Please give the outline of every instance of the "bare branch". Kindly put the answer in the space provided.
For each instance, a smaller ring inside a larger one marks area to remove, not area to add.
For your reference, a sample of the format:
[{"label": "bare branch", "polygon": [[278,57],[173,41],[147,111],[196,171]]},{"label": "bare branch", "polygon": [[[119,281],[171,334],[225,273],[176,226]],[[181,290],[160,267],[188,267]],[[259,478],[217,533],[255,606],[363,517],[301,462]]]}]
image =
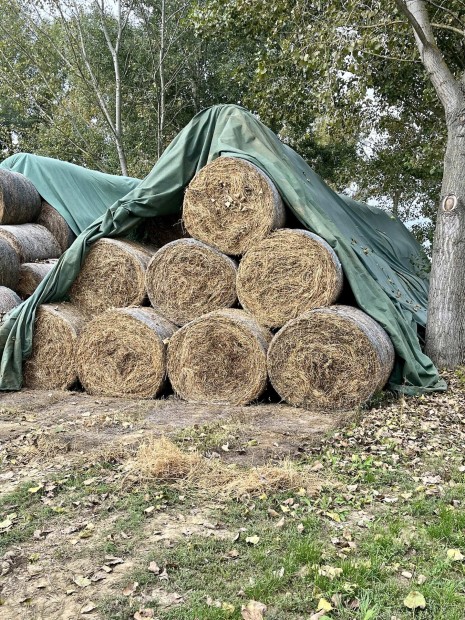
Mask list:
[{"label": "bare branch", "polygon": [[461,30],[458,28],[449,25],[432,22],[431,25],[433,28],[442,29],[448,30],[456,33],[463,37],[465,37],[465,30]]}]

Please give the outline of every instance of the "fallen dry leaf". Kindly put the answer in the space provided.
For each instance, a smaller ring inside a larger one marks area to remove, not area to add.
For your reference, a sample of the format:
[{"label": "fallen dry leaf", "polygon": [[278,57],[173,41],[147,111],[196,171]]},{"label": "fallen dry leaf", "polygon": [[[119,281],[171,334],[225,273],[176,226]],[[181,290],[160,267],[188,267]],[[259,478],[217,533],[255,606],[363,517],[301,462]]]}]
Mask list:
[{"label": "fallen dry leaf", "polygon": [[424,596],[420,592],[416,591],[411,591],[404,600],[404,605],[408,608],[414,610],[418,608],[423,609],[426,607],[426,602]]},{"label": "fallen dry leaf", "polygon": [[89,601],[81,608],[80,612],[81,614],[85,614],[90,613],[96,609],[96,605],[93,602]]},{"label": "fallen dry leaf", "polygon": [[134,583],[130,584],[123,589],[122,594],[125,596],[130,596],[135,593],[139,584],[138,582],[132,582]]},{"label": "fallen dry leaf", "polygon": [[266,605],[258,601],[250,600],[246,606],[242,606],[241,613],[243,620],[263,620],[264,615],[267,609]]}]

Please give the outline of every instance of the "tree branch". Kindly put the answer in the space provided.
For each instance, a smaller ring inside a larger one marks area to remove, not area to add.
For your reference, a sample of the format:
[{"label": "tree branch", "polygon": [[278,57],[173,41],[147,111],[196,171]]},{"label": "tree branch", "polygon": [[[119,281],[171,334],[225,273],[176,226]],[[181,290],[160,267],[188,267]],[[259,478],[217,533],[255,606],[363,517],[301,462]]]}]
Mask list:
[{"label": "tree branch", "polygon": [[450,25],[436,23],[432,21],[431,26],[434,28],[443,29],[451,31],[456,33],[463,37],[465,37],[465,31]]},{"label": "tree branch", "polygon": [[415,39],[419,50],[421,59],[429,75],[431,81],[447,115],[452,114],[459,104],[463,97],[460,86],[446,63],[442,54],[437,45],[424,0],[395,0],[396,5],[401,13],[405,15],[414,30]]}]

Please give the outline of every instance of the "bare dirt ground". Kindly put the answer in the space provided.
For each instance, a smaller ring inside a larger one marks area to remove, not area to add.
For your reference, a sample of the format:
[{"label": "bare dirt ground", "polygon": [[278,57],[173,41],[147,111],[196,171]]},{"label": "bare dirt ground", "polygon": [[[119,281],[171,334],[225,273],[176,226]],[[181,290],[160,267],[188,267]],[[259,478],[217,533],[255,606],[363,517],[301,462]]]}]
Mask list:
[{"label": "bare dirt ground", "polygon": [[22,480],[31,479],[45,468],[49,473],[84,458],[89,459],[102,450],[121,449],[121,445],[138,443],[148,435],[175,435],[183,432],[189,440],[189,430],[201,437],[203,427],[218,426],[220,441],[222,436],[231,435],[233,441],[211,446],[211,451],[221,456],[224,460],[247,464],[257,464],[287,456],[296,456],[320,441],[335,429],[354,419],[354,413],[319,414],[280,404],[262,404],[246,407],[193,405],[173,398],[162,400],[132,400],[112,398],[96,398],[83,393],[72,392],[24,390],[19,392],[0,395],[0,457],[8,455],[7,464],[0,465],[0,494],[8,492]]},{"label": "bare dirt ground", "polygon": [[[133,449],[146,439],[159,436],[175,437],[193,450],[202,444],[203,453],[231,464],[257,465],[290,456],[294,457],[317,445],[335,429],[343,426],[355,416],[348,414],[322,415],[279,404],[261,404],[247,407],[203,406],[190,404],[171,398],[156,401],[97,398],[77,392],[24,391],[0,395],[0,499],[8,496],[24,483],[41,486],[41,503],[56,510],[58,515],[36,529],[29,538],[11,546],[0,561],[0,617],[4,620],[23,618],[50,620],[99,617],[89,591],[99,591],[98,599],[121,590],[120,581],[134,569],[139,550],[154,546],[173,546],[194,536],[233,539],[236,533],[211,518],[209,499],[175,508],[161,505],[152,516],[148,511],[155,501],[147,495],[145,505],[139,510],[148,517],[136,536],[132,532],[130,523],[120,524],[122,512],[116,508],[125,492],[112,494],[101,490],[102,485],[117,487],[125,472],[114,471],[84,480],[86,495],[76,497],[74,503],[67,495],[66,514],[60,514],[55,479],[62,476],[65,481],[87,467],[104,461],[128,447]],[[162,610],[181,605],[185,597],[164,590],[162,580],[155,594]],[[127,544],[131,549],[124,559],[101,554],[107,539],[109,544]],[[20,508],[13,503],[6,511],[11,515]]]}]

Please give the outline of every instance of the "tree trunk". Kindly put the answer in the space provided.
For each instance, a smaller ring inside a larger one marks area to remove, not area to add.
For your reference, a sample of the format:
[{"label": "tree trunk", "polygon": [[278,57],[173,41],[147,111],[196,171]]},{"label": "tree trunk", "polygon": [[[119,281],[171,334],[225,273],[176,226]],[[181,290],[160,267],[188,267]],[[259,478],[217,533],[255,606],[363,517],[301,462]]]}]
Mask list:
[{"label": "tree trunk", "polygon": [[438,368],[454,368],[465,363],[465,173],[465,97],[459,109],[447,117],[448,138],[444,164],[444,172],[441,196],[434,239],[426,340],[426,351]]}]

